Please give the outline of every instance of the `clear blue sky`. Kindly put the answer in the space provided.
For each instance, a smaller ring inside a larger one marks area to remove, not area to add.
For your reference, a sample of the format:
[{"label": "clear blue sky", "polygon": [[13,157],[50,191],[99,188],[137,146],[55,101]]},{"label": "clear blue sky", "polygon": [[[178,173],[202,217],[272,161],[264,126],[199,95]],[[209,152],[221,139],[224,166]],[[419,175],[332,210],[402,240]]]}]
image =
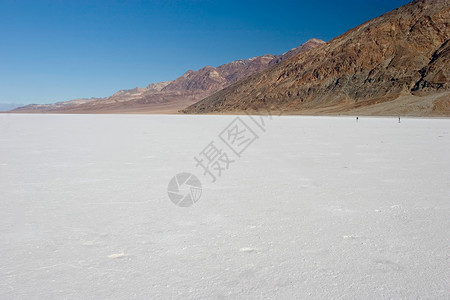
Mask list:
[{"label": "clear blue sky", "polygon": [[196,70],[206,65],[216,66],[238,59],[247,58],[268,53],[280,54],[303,43],[311,38],[319,38],[327,41],[343,33],[347,30],[381,14],[409,2],[405,0],[297,1],[129,1],[37,0],[27,1],[15,0],[0,0],[0,104],[11,103],[19,104],[38,103],[49,103],[83,97],[94,97],[109,96],[118,90],[145,86],[150,83],[175,79],[189,69]]}]

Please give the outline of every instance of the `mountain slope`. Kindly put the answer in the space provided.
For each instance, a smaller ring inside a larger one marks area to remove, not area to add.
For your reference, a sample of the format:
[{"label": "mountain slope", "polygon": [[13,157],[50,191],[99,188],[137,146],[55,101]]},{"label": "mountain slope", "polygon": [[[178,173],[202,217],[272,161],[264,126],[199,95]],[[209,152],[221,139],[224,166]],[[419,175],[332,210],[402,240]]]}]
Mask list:
[{"label": "mountain slope", "polygon": [[272,66],[281,62],[282,61],[292,57],[300,53],[308,51],[317,47],[325,43],[325,42],[319,39],[310,39],[309,41],[304,44],[298,47],[292,49],[286,52],[272,60],[269,64],[269,66]]},{"label": "mountain slope", "polygon": [[[429,98],[428,107],[434,107],[432,101],[446,101],[450,85],[449,45],[450,31],[450,0],[417,0],[367,22],[316,48],[311,51],[298,54],[265,71],[247,78],[185,109],[187,113],[227,112],[278,107],[288,112],[335,113],[350,112],[370,105],[384,103],[390,107],[389,112],[411,113],[407,111],[391,109],[396,105],[393,100],[406,97],[412,102],[417,101],[419,96]],[[432,111],[425,114],[446,114],[450,115],[450,111]],[[422,114],[419,110],[411,114]],[[384,114],[381,107],[378,114]]]},{"label": "mountain slope", "polygon": [[291,54],[307,51],[325,42],[315,39],[311,39],[304,44],[282,55],[278,56],[268,54],[247,59],[234,61],[220,66],[216,68],[207,66],[197,71],[190,70],[178,78],[172,81],[151,84],[144,88],[136,88],[128,90],[122,90],[107,98],[78,99],[54,104],[36,105],[30,105],[13,110],[15,112],[41,112],[64,113],[95,113],[110,112],[129,113],[176,112],[248,76],[259,72],[280,61]]}]

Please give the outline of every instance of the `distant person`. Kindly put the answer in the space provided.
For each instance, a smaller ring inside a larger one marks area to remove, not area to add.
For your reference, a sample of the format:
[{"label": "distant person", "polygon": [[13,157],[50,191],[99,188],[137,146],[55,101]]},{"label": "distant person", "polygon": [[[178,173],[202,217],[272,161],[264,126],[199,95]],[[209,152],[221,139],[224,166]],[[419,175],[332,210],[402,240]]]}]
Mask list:
[{"label": "distant person", "polygon": [[400,123],[401,122],[400,115],[398,118],[398,123]]},{"label": "distant person", "polygon": [[359,118],[360,117],[356,117],[356,121],[358,122]]}]

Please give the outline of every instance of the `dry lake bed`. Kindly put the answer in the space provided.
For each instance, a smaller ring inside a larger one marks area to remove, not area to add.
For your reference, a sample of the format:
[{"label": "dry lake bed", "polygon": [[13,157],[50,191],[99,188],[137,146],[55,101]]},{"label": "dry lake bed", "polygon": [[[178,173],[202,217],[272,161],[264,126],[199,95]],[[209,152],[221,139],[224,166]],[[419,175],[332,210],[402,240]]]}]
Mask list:
[{"label": "dry lake bed", "polygon": [[[0,114],[0,299],[265,299],[450,299],[450,119],[436,119],[384,118],[316,117],[284,116],[280,117],[155,115],[76,115]],[[196,179],[195,184],[183,183],[183,172]],[[175,182],[179,190],[168,193],[169,182]]]}]

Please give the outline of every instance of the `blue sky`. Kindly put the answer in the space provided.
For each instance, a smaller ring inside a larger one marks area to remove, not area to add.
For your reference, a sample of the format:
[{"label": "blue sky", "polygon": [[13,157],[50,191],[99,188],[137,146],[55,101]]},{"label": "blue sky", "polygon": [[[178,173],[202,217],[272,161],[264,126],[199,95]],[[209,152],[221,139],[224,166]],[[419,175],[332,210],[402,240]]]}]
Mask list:
[{"label": "blue sky", "polygon": [[368,20],[409,2],[404,0],[298,1],[134,1],[93,1],[73,0],[43,1],[0,0],[0,104],[50,103],[84,97],[96,97],[109,96],[118,90],[145,86],[150,83],[175,79],[189,69],[196,70],[206,65],[216,66],[233,60],[247,58],[268,53],[280,54],[303,43],[311,38],[319,38],[327,41]]}]

